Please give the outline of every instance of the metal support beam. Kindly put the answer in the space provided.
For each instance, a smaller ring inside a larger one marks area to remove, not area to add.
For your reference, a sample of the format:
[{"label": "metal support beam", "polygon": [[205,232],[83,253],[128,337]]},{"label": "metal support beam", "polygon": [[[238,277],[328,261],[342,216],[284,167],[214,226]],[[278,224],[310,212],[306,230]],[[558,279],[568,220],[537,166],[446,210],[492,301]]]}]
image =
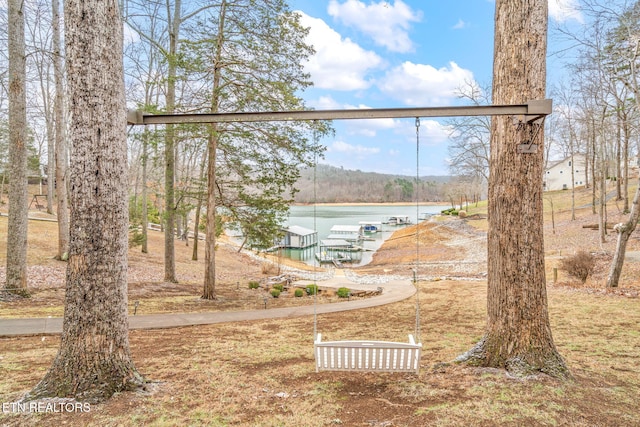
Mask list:
[{"label": "metal support beam", "polygon": [[130,110],[127,114],[128,125],[200,123],[243,122],[313,120],[373,119],[389,118],[480,116],[508,115],[516,117],[518,121],[529,123],[552,113],[552,99],[529,101],[525,104],[507,105],[440,107],[371,109],[287,111],[265,112],[218,113],[214,114],[199,113],[187,114],[146,114],[136,110]]}]

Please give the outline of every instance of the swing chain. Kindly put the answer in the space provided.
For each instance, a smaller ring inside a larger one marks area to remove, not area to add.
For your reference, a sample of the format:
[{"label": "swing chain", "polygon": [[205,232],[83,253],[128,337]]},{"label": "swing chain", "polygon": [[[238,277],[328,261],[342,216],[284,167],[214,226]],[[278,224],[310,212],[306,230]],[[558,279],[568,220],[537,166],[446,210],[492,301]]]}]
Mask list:
[{"label": "swing chain", "polygon": [[420,138],[420,118],[416,117],[415,121],[416,135],[416,262],[414,272],[414,286],[416,290],[415,325],[415,336],[418,342],[422,342],[421,337],[420,303],[419,296],[419,286],[418,282],[419,278],[420,252],[420,236],[419,229],[420,231],[419,216],[419,190],[420,186],[419,169],[420,164],[419,160],[420,150],[419,152]]}]

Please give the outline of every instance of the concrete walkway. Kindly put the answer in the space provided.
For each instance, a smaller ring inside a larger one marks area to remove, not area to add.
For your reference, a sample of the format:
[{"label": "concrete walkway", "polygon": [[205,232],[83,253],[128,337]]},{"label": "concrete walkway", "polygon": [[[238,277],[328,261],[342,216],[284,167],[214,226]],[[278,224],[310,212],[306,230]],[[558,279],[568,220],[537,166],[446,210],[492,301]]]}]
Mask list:
[{"label": "concrete walkway", "polygon": [[[129,321],[130,329],[162,329],[198,325],[280,318],[287,318],[313,315],[315,310],[317,314],[331,313],[379,306],[404,300],[415,294],[415,288],[409,279],[388,281],[382,284],[363,284],[355,283],[343,276],[339,275],[331,279],[317,282],[320,287],[333,287],[337,288],[343,286],[353,289],[372,289],[383,288],[382,294],[374,297],[342,302],[260,310],[218,312],[162,314],[130,316]],[[57,334],[62,332],[62,318],[28,318],[0,319],[0,337]]]}]

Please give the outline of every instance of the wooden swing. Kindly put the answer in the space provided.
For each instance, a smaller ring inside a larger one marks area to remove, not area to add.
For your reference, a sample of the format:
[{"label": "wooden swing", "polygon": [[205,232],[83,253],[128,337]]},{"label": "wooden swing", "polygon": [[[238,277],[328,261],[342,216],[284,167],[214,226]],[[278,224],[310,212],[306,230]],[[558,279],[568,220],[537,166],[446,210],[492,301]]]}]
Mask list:
[{"label": "wooden swing", "polygon": [[[408,342],[375,341],[369,340],[329,341],[323,343],[321,334],[317,332],[317,291],[314,295],[314,353],[316,365],[316,372],[325,371],[352,371],[375,372],[410,373],[419,373],[422,344],[420,340],[420,311],[418,281],[419,251],[419,226],[418,222],[419,214],[419,135],[420,119],[416,117],[415,125],[416,129],[416,263],[413,283],[416,288],[416,310],[415,335],[420,342],[415,342],[414,335],[408,334]],[[314,200],[316,200],[316,179],[314,170]],[[314,230],[316,217],[315,206],[314,202]]]}]

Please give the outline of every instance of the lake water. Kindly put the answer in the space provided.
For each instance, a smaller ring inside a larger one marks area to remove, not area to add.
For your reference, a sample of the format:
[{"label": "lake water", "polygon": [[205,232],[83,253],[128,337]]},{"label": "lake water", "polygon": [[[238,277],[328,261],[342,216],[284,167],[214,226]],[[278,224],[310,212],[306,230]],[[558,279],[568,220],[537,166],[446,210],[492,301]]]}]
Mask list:
[{"label": "lake water", "polygon": [[[418,211],[415,204],[405,205],[317,205],[291,206],[289,216],[286,226],[294,225],[317,231],[319,240],[326,239],[334,225],[357,225],[362,221],[382,222],[392,216],[408,216],[413,224],[427,216],[438,213],[442,210],[444,206],[434,205],[420,205]],[[370,262],[373,254],[392,233],[402,226],[382,224],[382,232],[365,234],[370,240],[365,240],[362,245],[366,250],[362,252],[356,252],[350,253],[354,259],[353,265],[364,265]],[[315,253],[319,249],[313,247],[304,249],[290,249],[284,250],[283,255],[293,259],[300,260],[312,265],[315,261]]]}]

